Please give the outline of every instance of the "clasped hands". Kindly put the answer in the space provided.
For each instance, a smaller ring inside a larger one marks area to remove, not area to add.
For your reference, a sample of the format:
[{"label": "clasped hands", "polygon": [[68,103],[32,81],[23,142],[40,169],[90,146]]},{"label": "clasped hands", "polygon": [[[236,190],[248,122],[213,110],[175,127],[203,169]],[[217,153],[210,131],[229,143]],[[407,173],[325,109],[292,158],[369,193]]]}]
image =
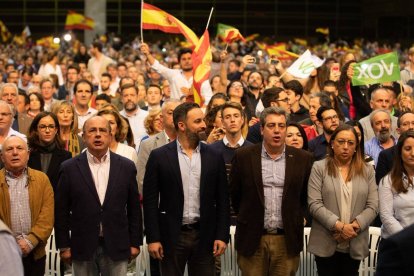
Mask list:
[{"label": "clasped hands", "polygon": [[356,219],[352,223],[348,224],[346,224],[340,221],[337,221],[335,225],[335,232],[333,235],[334,239],[339,243],[341,243],[345,241],[349,241],[357,236],[360,229],[360,226]]}]

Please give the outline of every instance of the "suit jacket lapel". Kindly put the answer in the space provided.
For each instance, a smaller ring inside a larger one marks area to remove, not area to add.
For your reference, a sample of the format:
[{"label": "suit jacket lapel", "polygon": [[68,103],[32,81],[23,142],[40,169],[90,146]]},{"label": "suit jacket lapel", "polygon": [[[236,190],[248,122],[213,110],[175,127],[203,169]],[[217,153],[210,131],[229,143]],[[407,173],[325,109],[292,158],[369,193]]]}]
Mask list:
[{"label": "suit jacket lapel", "polygon": [[92,175],[90,170],[86,154],[86,152],[83,152],[80,156],[79,154],[78,163],[78,167],[85,182],[99,204],[101,204]]},{"label": "suit jacket lapel", "polygon": [[60,166],[59,157],[61,154],[61,152],[59,151],[54,151],[52,154],[51,160],[49,165],[47,173],[48,172],[49,174],[49,171],[57,171],[59,166]]},{"label": "suit jacket lapel", "polygon": [[178,155],[177,148],[177,144],[176,139],[175,141],[166,145],[167,149],[167,157],[173,173],[175,177],[177,185],[179,185],[180,190],[182,193],[183,196],[184,194],[182,182],[181,175],[181,171],[179,165]]},{"label": "suit jacket lapel", "polygon": [[360,183],[364,183],[363,182],[359,182],[360,179],[359,176],[357,176],[353,178],[352,183],[352,189],[351,206],[351,216],[350,220],[351,218],[352,220],[353,214],[357,200],[358,194],[359,194],[358,191]]},{"label": "suit jacket lapel", "polygon": [[335,178],[331,176],[326,175],[329,179],[334,188],[336,200],[338,206],[337,207],[339,212],[338,214],[340,217],[341,203],[341,195],[342,193],[341,184],[342,186],[340,176],[339,177],[340,172],[338,170],[338,177]]},{"label": "suit jacket lapel", "polygon": [[108,202],[113,190],[116,185],[117,181],[117,179],[119,179],[120,168],[119,163],[119,156],[111,152],[110,153],[110,170],[108,180],[107,189],[105,195],[104,201],[102,205],[104,206]]},{"label": "suit jacket lapel", "polygon": [[251,155],[251,162],[254,179],[259,196],[259,198],[263,206],[265,206],[264,199],[264,191],[262,173],[262,166],[261,157],[262,143],[259,143],[252,149],[253,151]]}]

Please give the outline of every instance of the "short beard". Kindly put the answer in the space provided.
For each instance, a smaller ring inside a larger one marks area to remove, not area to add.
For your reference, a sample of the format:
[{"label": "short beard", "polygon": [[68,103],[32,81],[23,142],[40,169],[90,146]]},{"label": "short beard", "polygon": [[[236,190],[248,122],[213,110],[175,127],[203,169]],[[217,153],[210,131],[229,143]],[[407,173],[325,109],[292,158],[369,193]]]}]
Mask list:
[{"label": "short beard", "polygon": [[187,68],[185,69],[181,69],[185,72],[189,72],[193,70],[193,68]]},{"label": "short beard", "polygon": [[127,112],[131,112],[136,110],[137,108],[137,104],[133,104],[133,103],[130,105],[134,107],[127,107],[129,106],[128,102],[124,107],[124,108]]},{"label": "short beard", "polygon": [[329,135],[332,135],[333,134],[335,130],[334,130],[327,128],[323,127],[324,134],[325,133]]},{"label": "short beard", "polygon": [[383,130],[379,131],[379,132],[376,136],[379,141],[381,142],[379,143],[383,143],[387,142],[391,135],[389,129],[385,130]]},{"label": "short beard", "polygon": [[187,129],[186,129],[185,133],[188,140],[190,144],[193,148],[196,148],[199,143],[202,139],[203,133],[205,137],[205,132],[199,132],[195,133],[190,131]]}]

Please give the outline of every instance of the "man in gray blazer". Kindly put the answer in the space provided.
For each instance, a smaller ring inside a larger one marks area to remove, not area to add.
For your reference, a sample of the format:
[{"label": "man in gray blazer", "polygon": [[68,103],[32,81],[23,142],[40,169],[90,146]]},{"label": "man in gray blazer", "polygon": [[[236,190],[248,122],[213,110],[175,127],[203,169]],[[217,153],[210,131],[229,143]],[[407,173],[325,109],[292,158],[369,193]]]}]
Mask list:
[{"label": "man in gray blazer", "polygon": [[138,164],[137,168],[138,172],[138,186],[139,192],[142,196],[143,188],[143,181],[145,173],[145,168],[150,154],[152,150],[160,147],[176,139],[176,132],[173,121],[173,112],[176,107],[180,104],[179,100],[170,99],[165,101],[162,107],[162,112],[161,116],[164,129],[165,130],[141,142],[138,153]]}]

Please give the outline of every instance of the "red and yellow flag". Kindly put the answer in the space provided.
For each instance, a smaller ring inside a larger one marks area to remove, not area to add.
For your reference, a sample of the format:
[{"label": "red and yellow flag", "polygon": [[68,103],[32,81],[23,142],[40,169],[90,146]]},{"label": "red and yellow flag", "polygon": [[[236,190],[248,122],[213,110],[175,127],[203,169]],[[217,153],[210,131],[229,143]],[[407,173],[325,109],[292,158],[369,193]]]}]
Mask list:
[{"label": "red and yellow flag", "polygon": [[211,50],[208,30],[205,31],[202,37],[201,37],[192,54],[193,68],[193,82],[194,102],[202,106],[203,102],[201,95],[201,86],[203,82],[209,79],[210,72],[211,68],[212,54]]},{"label": "red and yellow flag", "polygon": [[143,2],[142,19],[142,29],[156,29],[168,33],[173,33],[180,34],[184,35],[193,48],[198,43],[199,39],[192,30],[179,20],[173,16],[162,10],[152,5]]},{"label": "red and yellow flag", "polygon": [[75,29],[84,30],[90,30],[94,29],[95,25],[95,21],[91,18],[75,12],[73,11],[68,11],[65,27],[66,30],[71,30]]},{"label": "red and yellow flag", "polygon": [[11,34],[5,24],[0,20],[0,31],[1,37],[3,42],[5,42],[9,40],[11,36]]},{"label": "red and yellow flag", "polygon": [[236,40],[240,40],[245,41],[245,39],[241,34],[238,29],[234,28],[230,29],[225,30],[224,34],[225,38],[223,40],[224,42],[229,43],[230,43]]},{"label": "red and yellow flag", "polygon": [[297,58],[300,56],[296,54],[288,51],[286,49],[286,44],[282,43],[283,44],[270,45],[266,47],[266,50],[269,55],[270,56],[274,56],[282,60],[284,59]]}]

